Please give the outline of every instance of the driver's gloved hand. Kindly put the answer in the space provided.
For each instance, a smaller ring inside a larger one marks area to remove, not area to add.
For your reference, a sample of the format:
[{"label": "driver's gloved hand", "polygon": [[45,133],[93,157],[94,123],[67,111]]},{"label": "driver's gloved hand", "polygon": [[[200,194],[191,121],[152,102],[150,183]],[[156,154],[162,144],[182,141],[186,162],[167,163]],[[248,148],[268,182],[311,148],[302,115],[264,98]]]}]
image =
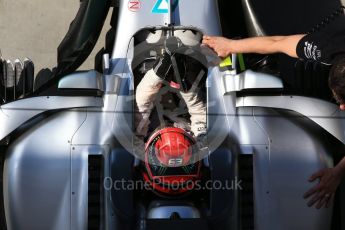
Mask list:
[{"label": "driver's gloved hand", "polygon": [[196,143],[193,148],[193,152],[197,155],[198,159],[201,160],[207,156],[209,155],[209,149],[207,139],[207,135],[205,134],[199,134],[196,138]]},{"label": "driver's gloved hand", "polygon": [[156,62],[153,67],[153,69],[157,76],[163,79],[165,79],[168,74],[169,71],[172,67],[171,57],[168,53],[163,50],[161,55],[158,57]]},{"label": "driver's gloved hand", "polygon": [[205,134],[201,134],[197,136],[196,139],[197,144],[199,149],[201,148],[208,147],[207,139],[207,135]]},{"label": "driver's gloved hand", "polygon": [[139,135],[134,135],[133,138],[133,154],[138,158],[142,160],[145,160],[145,146],[144,137],[143,137]]}]

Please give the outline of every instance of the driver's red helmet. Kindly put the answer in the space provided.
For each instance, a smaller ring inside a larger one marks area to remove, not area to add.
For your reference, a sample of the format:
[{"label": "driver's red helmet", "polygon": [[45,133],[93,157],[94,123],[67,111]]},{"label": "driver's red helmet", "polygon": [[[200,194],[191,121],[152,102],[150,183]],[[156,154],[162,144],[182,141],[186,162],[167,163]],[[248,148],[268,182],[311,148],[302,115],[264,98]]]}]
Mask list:
[{"label": "driver's red helmet", "polygon": [[194,138],[181,128],[170,127],[159,130],[150,137],[146,144],[145,151],[145,171],[143,174],[145,181],[149,183],[154,190],[166,194],[182,194],[194,188],[196,179],[197,181],[200,177],[200,162],[195,160],[193,154],[193,146],[195,142]]}]

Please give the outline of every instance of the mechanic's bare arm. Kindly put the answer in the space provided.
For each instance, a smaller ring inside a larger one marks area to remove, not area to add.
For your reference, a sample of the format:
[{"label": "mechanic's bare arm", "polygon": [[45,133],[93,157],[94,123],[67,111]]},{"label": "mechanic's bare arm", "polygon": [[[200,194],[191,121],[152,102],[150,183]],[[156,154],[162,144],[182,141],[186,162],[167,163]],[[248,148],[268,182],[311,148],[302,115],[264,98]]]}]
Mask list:
[{"label": "mechanic's bare arm", "polygon": [[233,53],[257,53],[264,54],[279,53],[284,53],[292,57],[297,57],[296,50],[297,45],[301,38],[306,35],[302,34],[297,35],[283,36],[266,36],[249,38],[237,40],[228,39],[223,37],[204,36],[203,43],[211,48],[221,57],[225,57]]}]

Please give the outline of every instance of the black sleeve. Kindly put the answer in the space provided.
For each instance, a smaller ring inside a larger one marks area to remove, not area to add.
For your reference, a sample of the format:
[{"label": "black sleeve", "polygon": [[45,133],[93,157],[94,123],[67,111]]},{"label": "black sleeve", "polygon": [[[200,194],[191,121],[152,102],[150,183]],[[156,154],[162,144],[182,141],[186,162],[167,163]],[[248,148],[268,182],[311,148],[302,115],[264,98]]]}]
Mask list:
[{"label": "black sleeve", "polygon": [[312,60],[330,64],[336,55],[345,52],[345,16],[341,15],[333,21],[325,25],[317,31],[313,33],[307,35],[302,38],[297,45],[296,50],[298,57],[304,60]]},{"label": "black sleeve", "polygon": [[65,75],[74,71],[85,61],[92,51],[98,39],[101,32],[110,7],[110,1],[106,0],[81,0],[80,7],[75,18],[71,23],[68,31],[58,48],[58,63],[56,73],[56,75]]},{"label": "black sleeve", "polygon": [[321,56],[321,53],[319,49],[318,49],[320,41],[317,38],[316,40],[314,34],[309,34],[305,36],[298,42],[297,46],[296,51],[298,57],[304,60],[310,60],[308,59],[315,60],[320,60]]}]

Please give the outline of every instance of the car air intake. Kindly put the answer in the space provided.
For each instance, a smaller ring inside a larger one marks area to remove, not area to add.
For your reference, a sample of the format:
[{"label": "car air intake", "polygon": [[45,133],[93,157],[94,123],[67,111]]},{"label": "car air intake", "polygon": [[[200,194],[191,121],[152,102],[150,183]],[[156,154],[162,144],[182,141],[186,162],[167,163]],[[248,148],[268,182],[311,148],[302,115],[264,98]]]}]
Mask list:
[{"label": "car air intake", "polygon": [[246,230],[254,230],[254,201],[253,178],[253,155],[247,155],[241,154],[238,159],[239,169],[239,178],[242,183],[242,188],[243,188],[240,192],[240,215],[241,229]]},{"label": "car air intake", "polygon": [[99,155],[90,155],[88,158],[88,215],[88,230],[99,230],[101,225],[102,205],[102,189],[103,167],[103,156]]}]

